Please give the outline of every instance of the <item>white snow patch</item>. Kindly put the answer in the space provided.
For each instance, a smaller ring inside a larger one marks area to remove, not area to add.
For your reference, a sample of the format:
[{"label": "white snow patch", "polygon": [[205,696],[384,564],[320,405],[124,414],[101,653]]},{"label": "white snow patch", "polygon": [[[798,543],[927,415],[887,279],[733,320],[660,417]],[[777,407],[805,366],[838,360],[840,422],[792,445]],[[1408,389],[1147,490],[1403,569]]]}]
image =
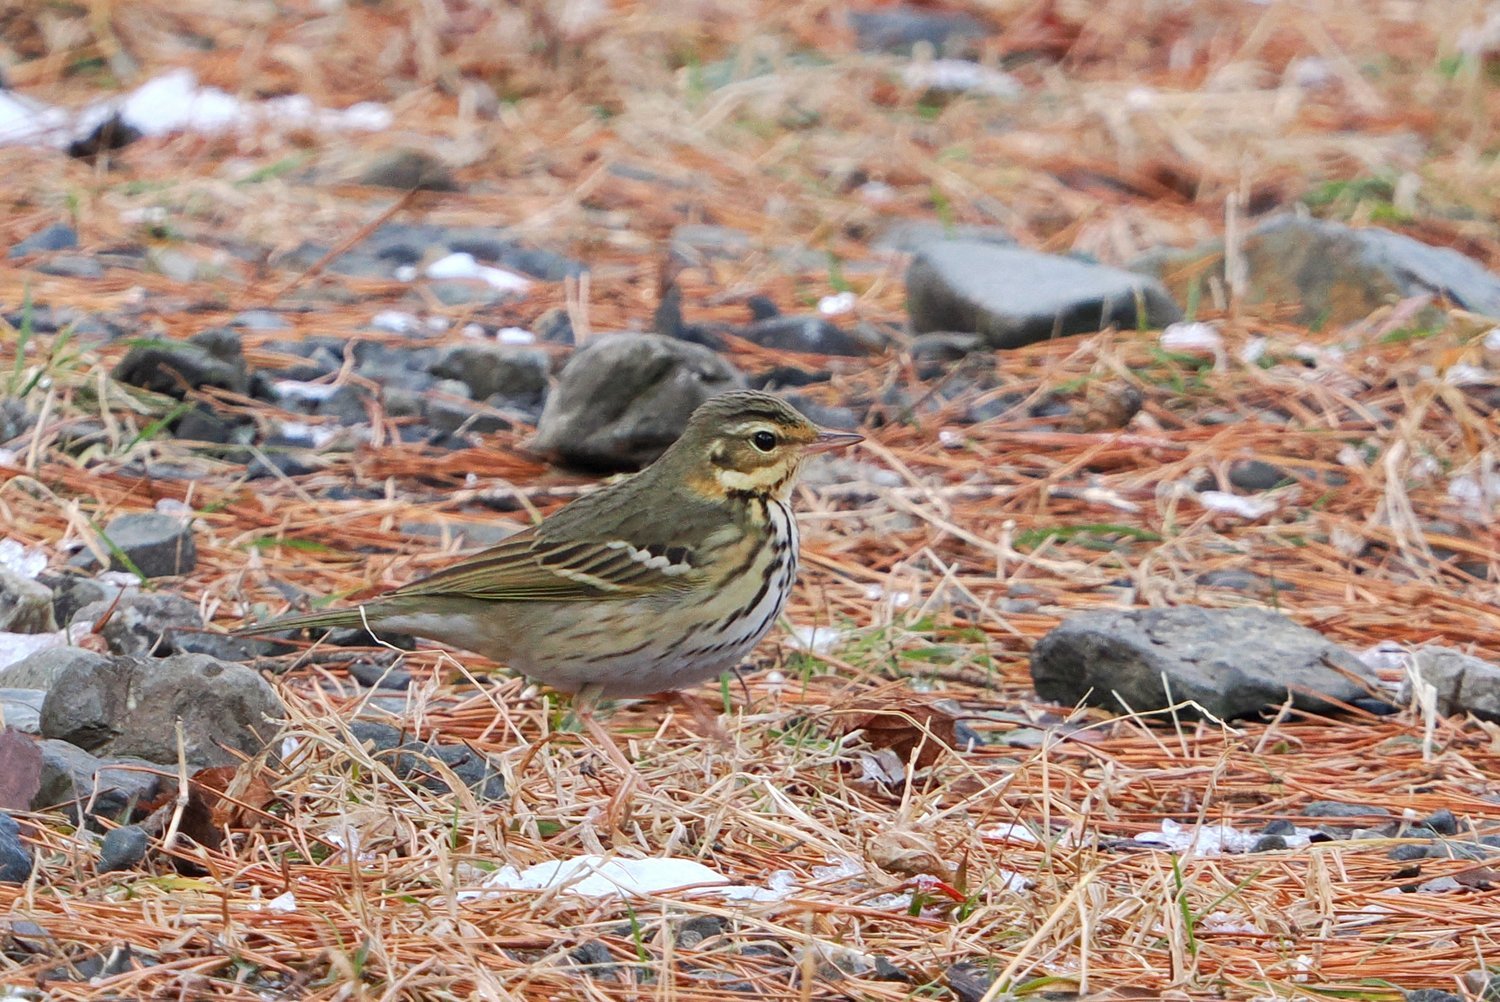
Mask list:
[{"label": "white snow patch", "polygon": [[1384,640],[1360,652],[1358,656],[1367,666],[1376,671],[1394,671],[1404,669],[1408,663],[1410,655],[1404,646],[1394,640]]},{"label": "white snow patch", "polygon": [[[483,886],[489,890],[546,890],[561,887],[564,892],[586,897],[628,897],[643,896],[690,888],[718,887],[731,884],[727,878],[699,862],[685,859],[612,859],[593,854],[536,864],[521,872],[512,866],[504,866],[486,878]],[[485,891],[465,891],[458,894],[460,901],[486,896]],[[761,889],[742,888],[750,893]]]},{"label": "white snow patch", "polygon": [[450,254],[431,263],[425,270],[426,276],[433,279],[466,279],[483,281],[493,288],[507,292],[524,293],[532,284],[531,280],[508,270],[481,264],[470,254],[460,252]]},{"label": "white snow patch", "polygon": [[272,392],[279,400],[316,403],[328,400],[337,392],[338,387],[333,384],[308,382],[286,379],[274,380],[271,386]]},{"label": "white snow patch", "polygon": [[513,327],[500,328],[496,333],[496,337],[499,342],[506,344],[534,344],[537,340],[537,336],[532,332],[523,328]]},{"label": "white snow patch", "polygon": [[817,306],[819,313],[825,316],[836,316],[850,313],[856,308],[857,298],[853,292],[845,291],[836,294],[822,297],[819,301]]},{"label": "white snow patch", "polygon": [[68,641],[67,631],[60,630],[54,632],[30,634],[5,632],[0,632],[0,668],[8,667],[39,651],[66,645]]},{"label": "white snow patch", "polygon": [[1003,98],[1017,98],[1023,93],[1023,87],[1017,78],[1007,73],[966,60],[956,59],[933,59],[909,63],[902,70],[902,82],[911,89],[947,92],[967,92]]},{"label": "white snow patch", "polygon": [[818,626],[797,626],[793,625],[790,632],[795,642],[810,653],[828,653],[844,638],[844,631],[836,627]]},{"label": "white snow patch", "polygon": [[1197,496],[1200,503],[1208,510],[1233,515],[1251,521],[1260,519],[1276,511],[1279,506],[1274,498],[1266,496],[1247,497],[1219,491],[1201,491]]},{"label": "white snow patch", "polygon": [[980,837],[984,839],[1009,842],[1021,844],[1040,844],[1040,839],[1026,824],[1012,823],[980,831]]},{"label": "white snow patch", "polygon": [[1217,328],[1211,324],[1203,322],[1178,322],[1168,325],[1162,332],[1160,342],[1161,348],[1184,352],[1205,352],[1217,355],[1224,351],[1224,341]]},{"label": "white snow patch", "polygon": [[375,330],[397,333],[408,333],[418,330],[421,326],[421,320],[415,315],[408,312],[396,310],[384,310],[375,314],[370,321],[370,327]]},{"label": "white snow patch", "polygon": [[1244,917],[1222,910],[1217,910],[1201,916],[1197,928],[1199,932],[1210,933],[1233,934],[1260,935],[1263,930],[1254,922]]},{"label": "white snow patch", "polygon": [[[1177,853],[1190,853],[1197,856],[1214,856],[1249,852],[1262,835],[1258,833],[1236,829],[1226,823],[1198,826],[1185,826],[1166,818],[1161,824],[1160,831],[1144,833],[1136,837],[1136,841]],[[1317,834],[1318,829],[1297,827],[1295,833],[1282,836],[1290,849],[1309,845],[1311,835]]]},{"label": "white snow patch", "polygon": [[0,539],[0,566],[21,577],[34,580],[47,566],[47,557],[41,550],[28,548],[13,538]]}]

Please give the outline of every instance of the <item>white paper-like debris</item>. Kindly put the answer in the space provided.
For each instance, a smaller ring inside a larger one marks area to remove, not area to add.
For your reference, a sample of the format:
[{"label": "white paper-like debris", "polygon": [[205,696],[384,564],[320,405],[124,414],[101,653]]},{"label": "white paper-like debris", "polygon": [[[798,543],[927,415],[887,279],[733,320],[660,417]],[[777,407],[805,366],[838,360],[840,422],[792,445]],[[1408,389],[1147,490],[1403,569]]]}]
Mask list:
[{"label": "white paper-like debris", "polygon": [[965,443],[965,435],[955,430],[941,427],[938,431],[938,442],[941,447],[947,449],[958,449],[963,447]]},{"label": "white paper-like debris", "polygon": [[[1236,829],[1226,823],[1201,826],[1186,826],[1167,819],[1162,821],[1160,831],[1142,833],[1135,841],[1157,846],[1175,853],[1191,853],[1197,856],[1213,856],[1249,852],[1263,834]],[[1294,834],[1282,835],[1289,849],[1309,845],[1311,835],[1317,834],[1317,829],[1297,827]]]},{"label": "white paper-like debris", "polygon": [[1444,374],[1444,382],[1449,385],[1458,386],[1488,385],[1494,381],[1494,376],[1487,370],[1478,366],[1462,363],[1458,363],[1449,367]]},{"label": "white paper-like debris", "polygon": [[313,128],[328,131],[382,131],[393,123],[392,112],[377,103],[359,103],[341,111],[317,108],[306,96],[292,95],[248,103],[218,88],[201,86],[192,70],[182,68],[165,72],[125,96],[103,99],[78,110],[60,109],[7,92],[0,94],[0,145],[36,144],[60,148],[86,136],[115,116],[145,136],[161,136],[179,132],[213,134],[236,130]]},{"label": "white paper-like debris", "polygon": [[852,312],[857,304],[857,298],[853,292],[845,291],[836,294],[822,297],[819,301],[817,306],[819,313],[825,316],[834,316],[846,314]]},{"label": "white paper-like debris", "polygon": [[857,190],[857,194],[866,202],[873,205],[887,205],[896,198],[896,190],[886,182],[876,180],[872,180],[860,186]]},{"label": "white paper-like debris", "polygon": [[496,333],[497,340],[502,343],[509,344],[534,344],[537,340],[536,334],[523,328],[513,327],[500,328]]},{"label": "white paper-like debris", "polygon": [[1394,640],[1384,640],[1358,653],[1358,657],[1370,668],[1377,671],[1394,671],[1404,669],[1411,657],[1404,646]]},{"label": "white paper-like debris", "polygon": [[378,312],[371,318],[370,327],[375,330],[396,333],[408,333],[419,329],[421,322],[417,316],[408,312],[396,310],[383,310]]},{"label": "white paper-like debris", "polygon": [[[688,859],[610,859],[597,855],[584,855],[569,859],[536,864],[521,872],[509,865],[496,871],[483,883],[488,890],[546,890],[562,886],[563,892],[588,897],[627,897],[651,895],[686,888],[717,887],[730,884],[728,879],[703,864]],[[460,900],[483,896],[481,892],[459,892]]]},{"label": "white paper-like debris", "polygon": [[1258,336],[1248,339],[1237,354],[1240,361],[1248,365],[1256,364],[1264,357],[1268,348],[1268,339],[1262,336]]},{"label": "white paper-like debris", "polygon": [[1494,519],[1496,507],[1500,500],[1500,475],[1493,471],[1486,471],[1482,476],[1463,474],[1453,477],[1449,482],[1447,493],[1450,501],[1462,508],[1467,515],[1486,524]]},{"label": "white paper-like debris", "polygon": [[1130,89],[1125,96],[1125,102],[1128,107],[1137,110],[1143,110],[1151,107],[1156,103],[1157,95],[1150,87],[1138,86]]},{"label": "white paper-like debris", "polygon": [[794,640],[799,646],[812,653],[826,653],[834,649],[844,636],[844,632],[838,628],[825,626],[792,626],[790,631]]},{"label": "white paper-like debris", "polygon": [[1222,910],[1216,910],[1201,917],[1196,930],[1205,933],[1261,935],[1263,931],[1252,921],[1242,916]]},{"label": "white paper-like debris", "polygon": [[821,882],[832,882],[846,879],[864,874],[866,869],[863,863],[851,857],[829,858],[827,865],[813,867],[811,871],[814,880]]},{"label": "white paper-like debris", "polygon": [[288,439],[306,439],[311,441],[313,447],[320,449],[339,436],[341,430],[336,427],[320,425],[313,425],[302,422],[285,421],[280,424],[281,433]]},{"label": "white paper-like debris", "polygon": [[910,89],[956,93],[965,92],[1004,98],[1016,98],[1024,92],[1018,79],[1007,73],[966,60],[956,59],[934,59],[910,62],[902,69],[902,81]]},{"label": "white paper-like debris", "polygon": [[1278,504],[1274,498],[1267,496],[1242,496],[1225,492],[1209,490],[1200,492],[1197,496],[1200,503],[1208,510],[1237,516],[1249,520],[1257,520],[1277,510]]},{"label": "white paper-like debris", "polygon": [[0,566],[20,577],[33,580],[47,567],[47,556],[39,549],[30,549],[14,539],[0,539]]},{"label": "white paper-like debris", "polygon": [[286,914],[297,912],[297,903],[294,893],[289,890],[264,903],[264,910],[269,912]]},{"label": "white paper-like debris", "polygon": [[1009,842],[1021,844],[1039,844],[1040,840],[1032,830],[1024,824],[1012,823],[980,831],[980,837],[984,839]]},{"label": "white paper-like debris", "polygon": [[450,254],[433,262],[425,270],[426,276],[433,279],[466,279],[483,281],[498,290],[523,294],[532,284],[531,280],[508,270],[481,264],[471,254],[459,252]]},{"label": "white paper-like debris", "polygon": [[1224,351],[1224,342],[1221,334],[1212,324],[1201,322],[1179,322],[1168,325],[1162,332],[1160,342],[1161,348],[1182,352],[1205,352],[1217,355]]},{"label": "white paper-like debris", "polygon": [[339,388],[333,384],[308,382],[286,379],[279,379],[272,382],[271,391],[278,400],[313,403],[325,401],[331,398]]}]

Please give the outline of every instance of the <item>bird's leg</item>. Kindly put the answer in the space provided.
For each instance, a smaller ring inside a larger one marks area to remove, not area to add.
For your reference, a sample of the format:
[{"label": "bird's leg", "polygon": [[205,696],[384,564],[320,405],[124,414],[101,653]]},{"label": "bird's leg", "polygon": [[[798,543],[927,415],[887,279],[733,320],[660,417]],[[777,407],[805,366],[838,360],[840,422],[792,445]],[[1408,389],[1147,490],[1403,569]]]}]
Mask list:
[{"label": "bird's leg", "polygon": [[579,723],[595,742],[599,750],[622,774],[621,784],[607,805],[605,819],[610,826],[617,827],[627,814],[630,797],[638,787],[644,787],[644,780],[609,732],[594,716],[602,695],[602,687],[591,684],[580,689],[573,699],[572,710]]}]

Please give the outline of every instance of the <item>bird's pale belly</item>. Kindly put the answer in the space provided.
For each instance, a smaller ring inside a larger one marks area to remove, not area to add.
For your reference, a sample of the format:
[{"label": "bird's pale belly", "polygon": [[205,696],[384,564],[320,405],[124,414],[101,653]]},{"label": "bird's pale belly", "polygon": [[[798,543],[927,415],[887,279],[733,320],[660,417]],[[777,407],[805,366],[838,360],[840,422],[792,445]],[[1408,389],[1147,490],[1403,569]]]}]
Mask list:
[{"label": "bird's pale belly", "polygon": [[575,692],[587,685],[598,685],[605,696],[638,696],[690,686],[715,677],[741,663],[774,624],[792,587],[797,565],[796,528],[789,511],[777,506],[773,517],[782,522],[781,546],[767,545],[739,581],[706,595],[695,592],[670,597],[604,602],[469,603],[436,616],[429,614],[394,615],[381,621],[380,627],[416,634],[482,653],[526,675],[565,692]]}]

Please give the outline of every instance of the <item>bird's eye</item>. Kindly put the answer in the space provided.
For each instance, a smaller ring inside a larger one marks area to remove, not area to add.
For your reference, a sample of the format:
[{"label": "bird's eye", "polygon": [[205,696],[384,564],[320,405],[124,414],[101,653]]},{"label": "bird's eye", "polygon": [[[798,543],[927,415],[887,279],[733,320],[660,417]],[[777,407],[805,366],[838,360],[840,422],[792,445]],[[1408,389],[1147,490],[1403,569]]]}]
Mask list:
[{"label": "bird's eye", "polygon": [[769,452],[776,446],[776,436],[770,431],[761,430],[754,433],[751,439],[752,443],[759,451],[765,452]]}]

